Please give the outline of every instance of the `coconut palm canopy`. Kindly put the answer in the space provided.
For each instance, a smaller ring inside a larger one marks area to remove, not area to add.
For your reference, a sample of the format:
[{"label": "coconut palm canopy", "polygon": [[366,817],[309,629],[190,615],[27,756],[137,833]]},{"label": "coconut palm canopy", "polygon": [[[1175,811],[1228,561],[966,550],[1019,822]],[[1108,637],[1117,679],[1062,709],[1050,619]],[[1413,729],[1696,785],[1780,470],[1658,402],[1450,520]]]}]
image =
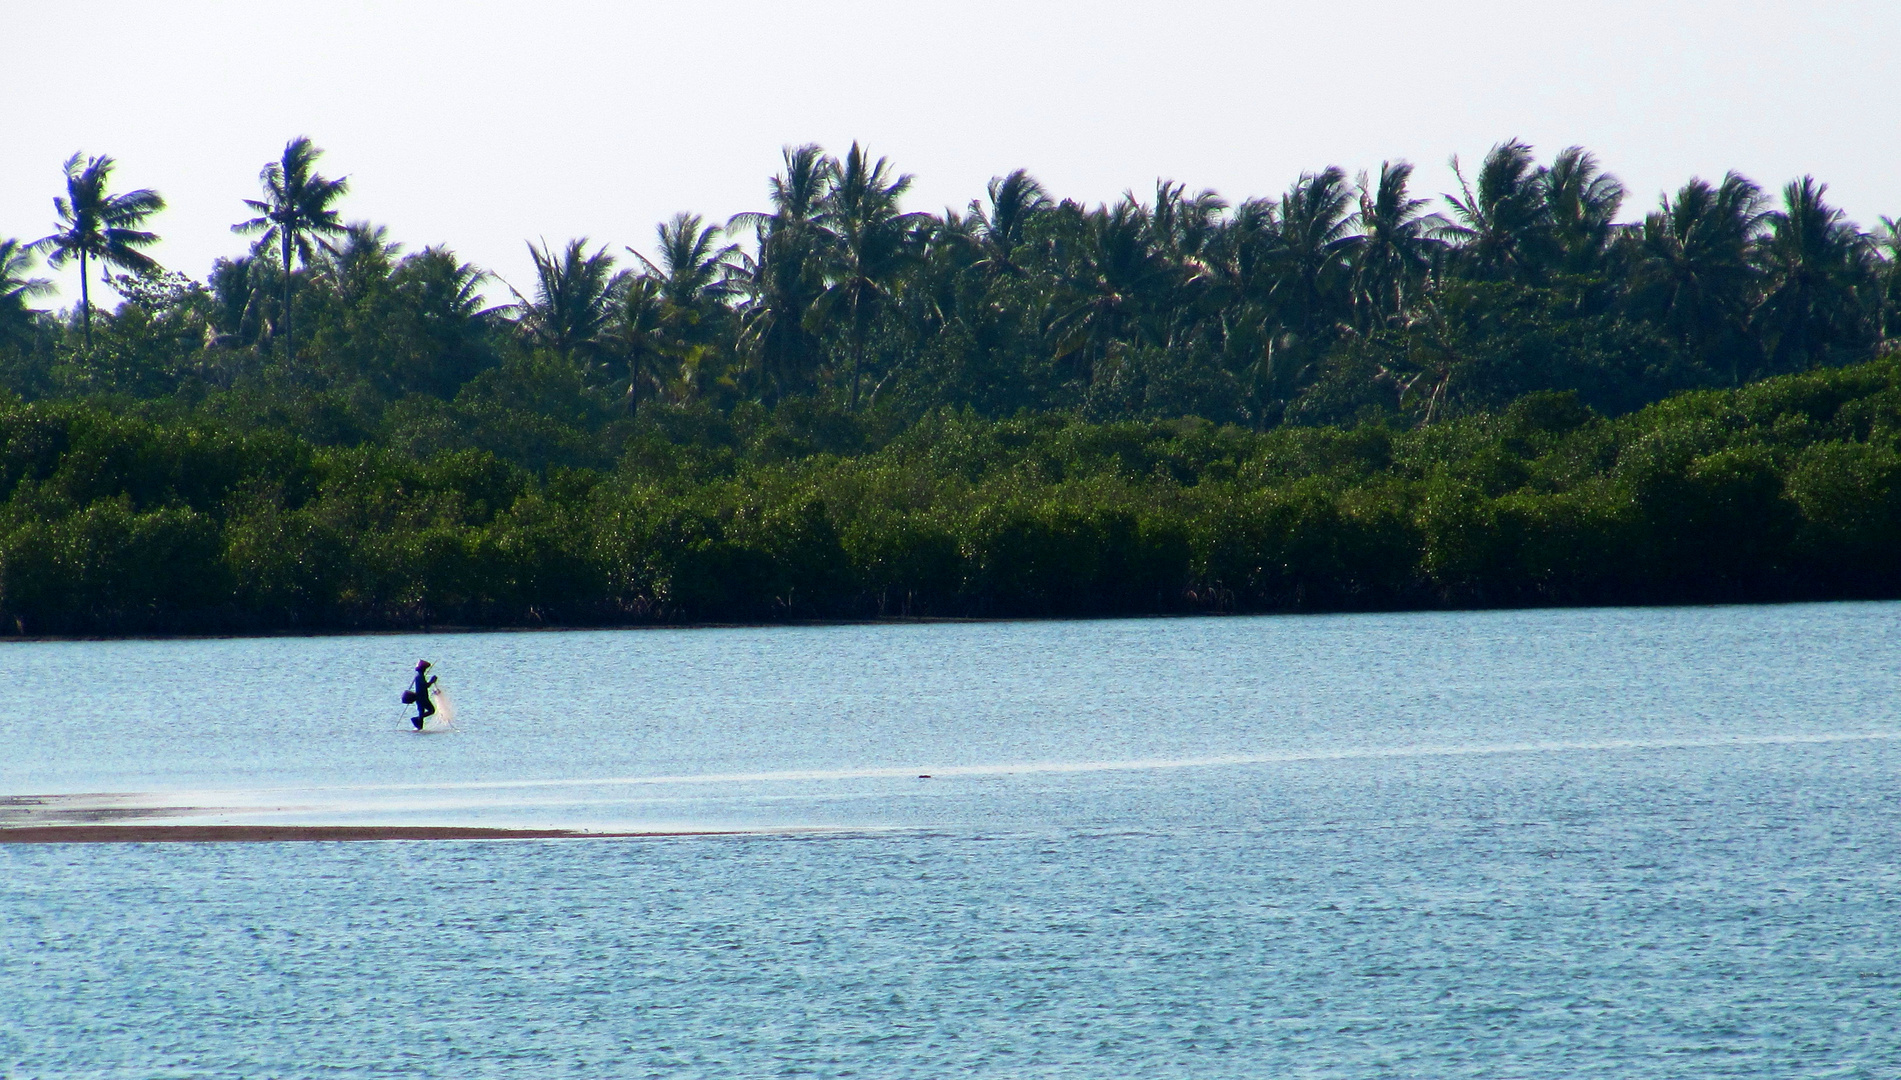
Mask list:
[{"label": "coconut palm canopy", "polygon": [[293,257],[309,265],[319,249],[331,250],[327,238],[342,235],[347,228],[331,204],[348,192],[347,178],[327,179],[315,171],[315,162],[322,153],[309,138],[300,136],[287,143],[280,159],[267,163],[258,176],[265,198],[244,200],[244,204],[259,215],[231,226],[236,233],[258,235],[253,252],[262,253],[275,248],[281,260],[283,296],[283,330],[287,352],[291,349]]},{"label": "coconut palm canopy", "polygon": [[76,153],[64,163],[66,193],[53,199],[60,230],[35,242],[33,246],[48,253],[48,264],[56,268],[77,261],[82,294],[80,309],[87,341],[90,348],[92,309],[90,304],[88,264],[95,261],[103,274],[111,266],[139,273],[154,271],[158,265],[138,249],[157,243],[157,234],[137,228],[165,207],[160,194],[146,188],[114,195],[106,190],[116,162],[107,155],[88,157]]},{"label": "coconut palm canopy", "polygon": [[[299,136],[260,171],[261,192],[235,229],[256,243],[182,291],[134,289],[141,310],[161,295],[196,296],[175,314],[202,324],[156,353],[142,346],[140,386],[182,386],[209,370],[224,378],[278,371],[312,385],[425,388],[452,398],[472,378],[492,387],[513,358],[550,357],[600,416],[648,407],[732,408],[800,400],[909,418],[944,405],[1000,416],[1029,408],[1107,417],[1195,416],[1262,429],[1384,413],[1415,423],[1504,404],[1527,391],[1570,390],[1599,411],[1622,412],[1679,389],[1727,385],[1875,356],[1901,327],[1901,287],[1892,232],[1864,232],[1828,202],[1826,185],[1801,177],[1772,197],[1741,175],[1691,180],[1630,221],[1625,187],[1588,149],[1565,147],[1546,160],[1525,141],[1504,139],[1474,163],[1452,160],[1458,189],[1438,199],[1418,190],[1412,163],[1392,160],[1356,175],[1337,165],[1306,172],[1278,195],[1232,198],[1169,180],[1105,206],[1062,199],[1022,169],[999,176],[964,210],[936,214],[904,206],[912,178],[859,144],[836,158],[813,144],[789,148],[758,209],[716,224],[685,210],[658,226],[652,246],[543,240],[529,246],[534,277],[503,307],[404,308],[482,285],[482,270],[424,288],[416,277],[464,265],[440,248],[405,257],[385,226],[344,220],[348,182],[319,172],[320,148]],[[75,260],[150,276],[145,220],[164,204],[150,191],[110,194],[111,157],[75,158],[68,162],[60,232],[29,245],[56,266]],[[85,277],[78,312],[82,340],[94,319]]]}]

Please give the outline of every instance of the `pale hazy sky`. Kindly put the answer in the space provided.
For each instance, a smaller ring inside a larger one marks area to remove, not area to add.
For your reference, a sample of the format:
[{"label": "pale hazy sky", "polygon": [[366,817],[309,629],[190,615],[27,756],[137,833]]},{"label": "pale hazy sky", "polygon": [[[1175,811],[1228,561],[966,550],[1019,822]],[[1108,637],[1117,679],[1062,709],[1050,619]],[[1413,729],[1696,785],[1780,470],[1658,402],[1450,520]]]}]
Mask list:
[{"label": "pale hazy sky", "polygon": [[593,0],[376,0],[372,2],[0,0],[10,106],[0,112],[0,235],[33,239],[50,231],[60,163],[76,150],[118,157],[117,189],[153,186],[169,200],[155,257],[196,277],[247,242],[229,232],[262,164],[300,133],[327,149],[322,171],[351,178],[343,215],[383,223],[411,249],[440,242],[526,288],[524,239],[581,237],[650,249],[654,223],[682,209],[717,218],[761,206],[782,145],[813,141],[840,152],[856,138],[917,177],[911,209],[963,206],[992,176],[1026,166],[1056,194],[1096,203],[1166,176],[1236,197],[1279,192],[1302,171],[1337,163],[1352,172],[1394,157],[1415,160],[1422,194],[1453,190],[1447,157],[1479,158],[1498,139],[1521,136],[1547,157],[1569,143],[1590,146],[1632,191],[1626,218],[1653,207],[1660,191],[1734,168],[1771,187],[1812,172],[1863,226],[1901,211],[1895,116],[1901,101],[1901,2],[1372,1],[1159,3],[963,0],[658,3]]}]

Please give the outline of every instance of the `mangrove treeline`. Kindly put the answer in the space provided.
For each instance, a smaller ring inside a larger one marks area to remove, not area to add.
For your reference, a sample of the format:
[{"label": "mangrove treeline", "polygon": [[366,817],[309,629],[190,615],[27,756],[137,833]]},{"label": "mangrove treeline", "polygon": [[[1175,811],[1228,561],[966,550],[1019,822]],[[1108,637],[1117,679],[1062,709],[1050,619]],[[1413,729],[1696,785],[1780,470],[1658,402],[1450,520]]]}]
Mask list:
[{"label": "mangrove treeline", "polygon": [[94,403],[35,402],[0,411],[0,607],[15,634],[490,624],[512,625],[893,616],[1068,615],[1540,604],[1689,602],[1901,596],[1901,362],[1885,360],[1759,382],[1736,390],[1690,392],[1616,419],[1593,413],[1570,391],[1526,395],[1505,409],[1411,428],[1376,419],[1350,427],[1285,425],[1262,433],[1197,420],[1093,422],[1058,413],[989,421],[970,413],[936,412],[864,454],[788,453],[804,434],[760,409],[688,417],[684,431],[644,418],[628,431],[623,461],[610,471],[556,467],[539,475],[481,448],[417,454],[371,443],[322,446],[275,427],[227,425],[202,415],[134,415]]},{"label": "mangrove treeline", "polygon": [[[196,280],[150,261],[160,194],[112,191],[110,157],[72,158],[48,237],[0,243],[0,621],[13,634],[889,616],[975,616],[1901,596],[1896,560],[1901,265],[1893,222],[1864,233],[1804,177],[1771,196],[1743,177],[1690,181],[1637,224],[1618,224],[1623,188],[1580,148],[1543,162],[1516,140],[1492,148],[1435,211],[1403,162],[1351,179],[1338,167],[1303,175],[1283,196],[1229,201],[1170,182],[1106,207],[1055,199],[1023,171],[999,178],[964,212],[906,212],[907,179],[857,147],[836,160],[813,147],[791,148],[761,210],[716,226],[679,214],[644,253],[585,242],[531,246],[535,278],[516,291],[439,247],[405,253],[383,227],[341,218],[348,182],[324,177],[309,139],[293,139],[234,217],[254,245]],[[80,302],[63,311],[37,310],[36,259],[80,268]]]}]

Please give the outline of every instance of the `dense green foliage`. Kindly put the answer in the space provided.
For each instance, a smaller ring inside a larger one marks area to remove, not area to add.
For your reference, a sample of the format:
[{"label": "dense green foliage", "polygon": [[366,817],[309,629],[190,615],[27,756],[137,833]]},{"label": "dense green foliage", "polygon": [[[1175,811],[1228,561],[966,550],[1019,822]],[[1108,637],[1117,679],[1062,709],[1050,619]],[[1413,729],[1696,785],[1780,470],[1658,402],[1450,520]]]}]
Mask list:
[{"label": "dense green foliage", "polygon": [[[110,158],[71,161],[59,232],[32,246],[0,241],[0,624],[15,634],[902,616],[978,616],[1900,596],[1901,367],[1890,342],[1901,320],[1894,228],[1863,234],[1801,179],[1773,207],[1748,180],[1692,181],[1638,225],[1615,225],[1622,188],[1579,149],[1540,166],[1521,143],[1500,144],[1439,216],[1411,192],[1404,163],[1352,184],[1338,168],[1303,176],[1282,198],[1228,202],[1172,184],[1104,208],[1053,201],[1023,172],[998,179],[968,213],[908,214],[899,205],[909,181],[855,147],[841,161],[798,147],[770,186],[770,208],[719,227],[679,214],[630,270],[586,240],[531,248],[536,280],[508,306],[485,307],[486,274],[437,247],[406,254],[377,225],[345,225],[331,206],[348,188],[315,172],[319,150],[301,138],[266,168],[241,230],[261,236],[252,254],[219,261],[203,282],[139,263],[150,233],[125,231],[163,206],[156,193],[109,194]],[[124,300],[113,311],[36,312],[35,247],[141,272],[104,278]],[[86,237],[79,197],[121,211],[117,255]]]},{"label": "dense green foliage", "polygon": [[[952,411],[933,414],[865,454],[786,453],[816,437],[779,414],[692,415],[690,438],[642,417],[626,429],[624,458],[613,470],[551,469],[542,478],[483,449],[414,454],[377,445],[319,446],[272,428],[231,426],[203,414],[156,417],[75,402],[19,404],[0,414],[0,604],[16,632],[566,623],[925,615],[962,616],[1325,609],[1450,605],[1747,600],[1901,594],[1901,363],[1886,361],[1679,396],[1623,418],[1601,418],[1565,392],[1526,396],[1504,411],[1409,429],[1376,420],[1348,428],[1285,426],[1262,434],[1198,420],[1093,423],[1057,414],[995,421]],[[836,416],[832,439],[867,438]]]}]

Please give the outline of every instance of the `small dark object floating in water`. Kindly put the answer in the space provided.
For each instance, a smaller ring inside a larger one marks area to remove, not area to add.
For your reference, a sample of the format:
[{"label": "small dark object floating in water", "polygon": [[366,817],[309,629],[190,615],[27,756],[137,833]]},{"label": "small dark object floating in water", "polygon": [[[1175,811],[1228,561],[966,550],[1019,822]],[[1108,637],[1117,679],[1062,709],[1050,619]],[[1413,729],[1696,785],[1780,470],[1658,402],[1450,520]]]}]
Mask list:
[{"label": "small dark object floating in water", "polygon": [[933,777],[929,774],[921,774],[917,777],[920,779],[929,779]]}]

